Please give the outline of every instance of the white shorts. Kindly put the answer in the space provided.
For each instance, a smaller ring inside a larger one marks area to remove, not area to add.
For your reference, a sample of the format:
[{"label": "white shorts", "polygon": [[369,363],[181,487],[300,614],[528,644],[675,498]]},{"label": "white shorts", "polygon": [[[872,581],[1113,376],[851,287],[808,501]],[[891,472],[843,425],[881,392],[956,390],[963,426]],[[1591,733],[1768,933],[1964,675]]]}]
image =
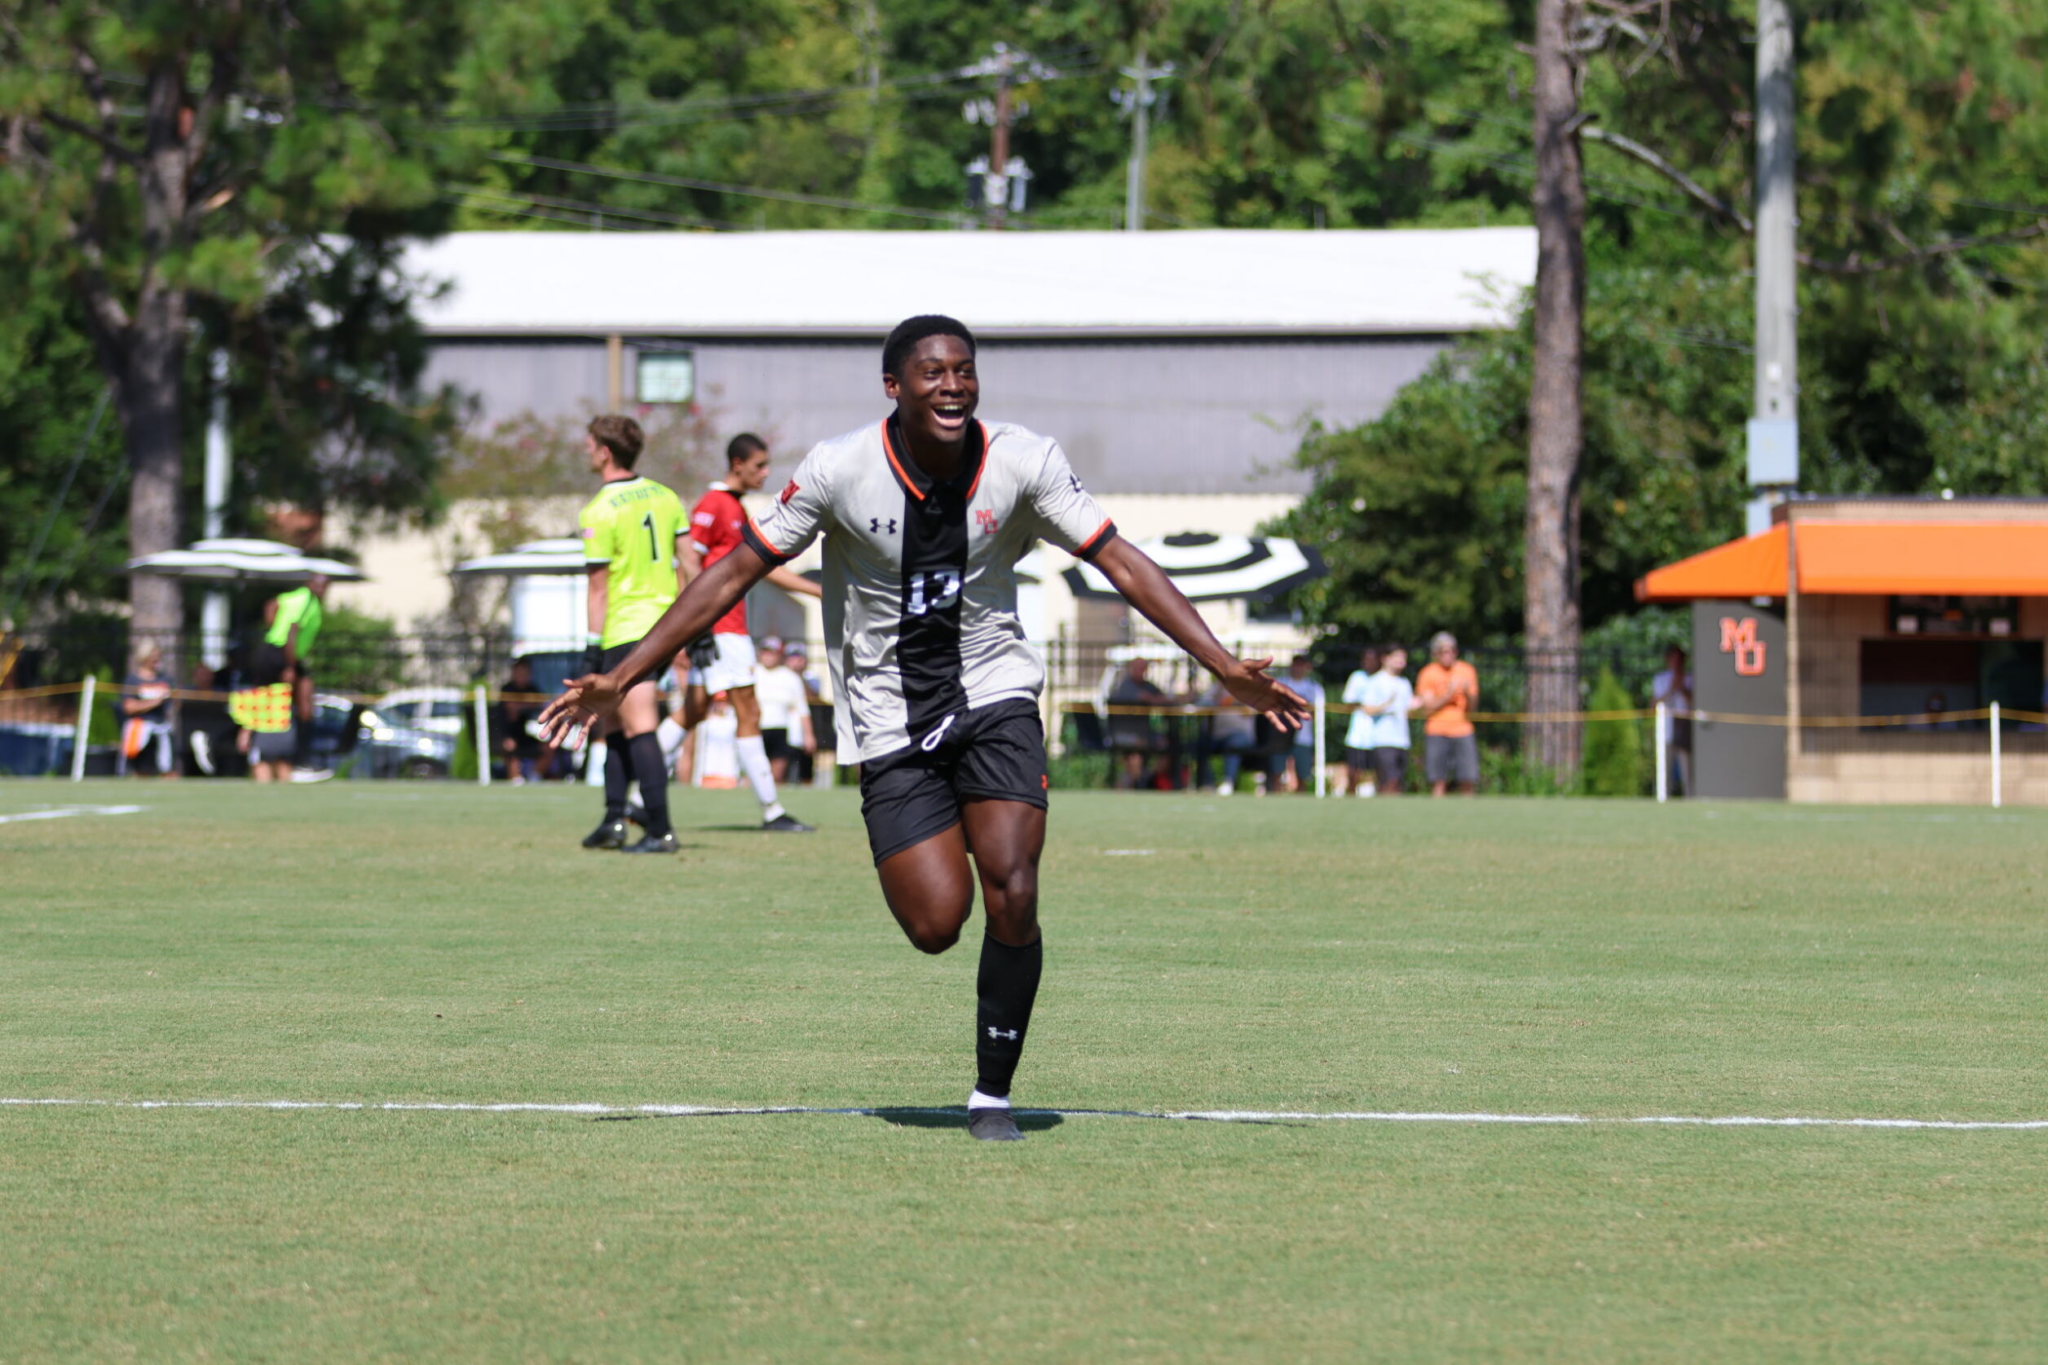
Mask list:
[{"label": "white shorts", "polygon": [[756,653],[752,637],[744,634],[718,633],[712,637],[717,650],[717,659],[706,669],[691,669],[688,682],[693,686],[702,685],[711,695],[737,687],[752,687],[756,681]]}]

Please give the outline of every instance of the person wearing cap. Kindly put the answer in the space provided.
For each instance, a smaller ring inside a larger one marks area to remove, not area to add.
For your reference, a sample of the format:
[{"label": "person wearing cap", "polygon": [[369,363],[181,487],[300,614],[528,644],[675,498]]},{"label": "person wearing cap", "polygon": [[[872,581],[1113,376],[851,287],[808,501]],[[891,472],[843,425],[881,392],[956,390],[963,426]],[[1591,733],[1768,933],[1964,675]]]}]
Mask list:
[{"label": "person wearing cap", "polygon": [[779,784],[786,780],[794,757],[815,752],[808,693],[802,676],[787,664],[783,640],[769,635],[761,643],[755,694],[761,709],[761,732],[774,779]]}]

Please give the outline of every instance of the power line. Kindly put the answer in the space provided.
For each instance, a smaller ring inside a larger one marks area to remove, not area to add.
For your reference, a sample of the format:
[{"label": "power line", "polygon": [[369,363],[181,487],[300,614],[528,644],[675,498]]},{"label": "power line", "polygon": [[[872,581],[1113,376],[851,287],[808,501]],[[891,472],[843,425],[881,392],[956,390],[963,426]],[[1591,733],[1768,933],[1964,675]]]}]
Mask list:
[{"label": "power line", "polygon": [[[557,222],[582,228],[587,231],[600,231],[591,221],[589,213],[575,213],[539,208],[525,208],[510,202],[488,202],[454,190],[449,196],[467,201],[467,206],[477,211],[511,217]],[[660,231],[659,227],[653,224],[619,223],[615,230],[630,233]]]},{"label": "power line", "polygon": [[467,197],[484,197],[554,209],[579,211],[602,218],[619,217],[642,220],[666,226],[705,227],[722,230],[738,230],[739,224],[698,216],[675,214],[659,210],[622,207],[600,203],[478,185],[452,185],[445,187]]},{"label": "power line", "polygon": [[494,152],[489,159],[502,163],[590,175],[792,203],[913,218],[961,227],[974,222],[967,214],[870,203],[756,186],[739,185],[541,157]]}]

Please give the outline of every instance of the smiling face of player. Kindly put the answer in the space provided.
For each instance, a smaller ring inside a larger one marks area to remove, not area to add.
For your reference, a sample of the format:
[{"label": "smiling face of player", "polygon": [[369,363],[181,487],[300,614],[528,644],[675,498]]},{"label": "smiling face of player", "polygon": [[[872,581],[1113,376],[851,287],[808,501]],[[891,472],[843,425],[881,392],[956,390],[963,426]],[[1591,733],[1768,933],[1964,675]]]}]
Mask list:
[{"label": "smiling face of player", "polygon": [[962,337],[937,334],[920,340],[901,367],[903,374],[884,374],[885,394],[896,402],[902,428],[911,446],[911,452],[929,472],[945,477],[951,470],[930,468],[924,456],[934,457],[941,465],[957,461],[978,403],[979,391],[973,354]]},{"label": "smiling face of player", "polygon": [[726,482],[734,491],[743,493],[756,491],[763,487],[767,481],[770,465],[769,452],[764,448],[756,448],[741,461],[728,464]]}]

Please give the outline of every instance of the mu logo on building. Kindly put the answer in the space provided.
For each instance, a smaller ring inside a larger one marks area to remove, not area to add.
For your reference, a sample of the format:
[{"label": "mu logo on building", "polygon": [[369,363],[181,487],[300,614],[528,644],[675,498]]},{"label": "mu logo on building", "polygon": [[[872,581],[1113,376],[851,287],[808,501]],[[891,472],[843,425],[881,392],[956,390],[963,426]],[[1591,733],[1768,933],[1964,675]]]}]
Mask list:
[{"label": "mu logo on building", "polygon": [[1734,670],[1738,676],[1750,677],[1763,675],[1766,670],[1766,643],[1758,637],[1757,620],[1752,617],[1739,618],[1723,617],[1720,621],[1720,652],[1734,655]]}]

